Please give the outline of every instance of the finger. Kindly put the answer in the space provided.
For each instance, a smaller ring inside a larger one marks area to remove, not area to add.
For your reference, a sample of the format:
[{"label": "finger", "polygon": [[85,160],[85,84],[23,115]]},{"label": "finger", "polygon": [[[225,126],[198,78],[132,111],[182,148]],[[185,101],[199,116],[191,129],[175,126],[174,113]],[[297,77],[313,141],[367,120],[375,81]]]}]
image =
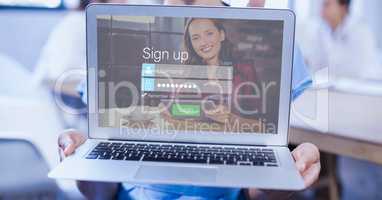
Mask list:
[{"label": "finger", "polygon": [[71,144],[70,144],[67,146],[66,147],[64,150],[64,153],[65,157],[66,157],[74,153],[75,149],[79,146],[74,143],[73,143]]},{"label": "finger", "polygon": [[171,115],[167,110],[163,110],[160,114],[161,116],[167,120],[171,119]]},{"label": "finger", "polygon": [[61,149],[64,154],[65,154],[65,150],[71,145],[75,142],[73,141],[72,140],[72,139],[68,133],[64,133],[60,135],[58,141],[59,148]]},{"label": "finger", "polygon": [[305,170],[306,168],[306,165],[305,161],[304,161],[300,159],[295,162],[297,163],[295,163],[297,168],[301,175]]},{"label": "finger", "polygon": [[158,109],[162,109],[164,107],[163,103],[159,103],[158,105]]},{"label": "finger", "polygon": [[308,143],[304,143],[300,145],[297,148],[292,151],[292,154],[296,162],[296,166],[299,170],[303,171],[307,168],[312,164],[320,161],[320,154],[317,147],[315,145]]},{"label": "finger", "polygon": [[167,106],[162,103],[159,103],[158,106],[158,111],[159,113],[168,112],[169,106],[168,104]]},{"label": "finger", "polygon": [[159,109],[160,114],[169,115],[170,114],[168,110],[163,103],[159,103],[158,107]]},{"label": "finger", "polygon": [[319,175],[321,167],[319,162],[314,164],[312,166],[305,171],[304,171],[302,175],[304,180],[305,186],[306,187],[310,187],[319,177]]},{"label": "finger", "polygon": [[72,135],[79,134],[80,136],[80,134],[77,130],[73,129],[68,129],[64,131],[59,135],[58,139],[58,143],[59,147],[62,147],[63,149],[67,146],[66,145],[70,144],[71,136]]},{"label": "finger", "polygon": [[220,111],[224,114],[230,113],[229,109],[225,106],[221,105],[220,107]]},{"label": "finger", "polygon": [[[69,136],[71,139],[72,143],[68,146],[67,147],[64,152],[67,156],[68,154],[66,153],[72,154],[75,150],[77,148],[85,142],[85,139],[83,135],[81,134],[75,133],[71,133],[73,134],[69,134]],[[66,151],[68,152],[65,152]]]},{"label": "finger", "polygon": [[81,134],[73,130],[70,130],[66,131],[62,134],[60,136],[58,140],[59,146],[63,151],[63,153],[65,157],[72,154],[78,146],[82,144],[85,140],[85,137]]}]

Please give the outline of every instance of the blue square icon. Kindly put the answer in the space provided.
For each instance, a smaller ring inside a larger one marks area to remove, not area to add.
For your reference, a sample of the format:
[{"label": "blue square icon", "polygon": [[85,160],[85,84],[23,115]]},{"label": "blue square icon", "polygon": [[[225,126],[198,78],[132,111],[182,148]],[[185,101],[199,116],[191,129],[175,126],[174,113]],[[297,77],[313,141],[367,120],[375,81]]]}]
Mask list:
[{"label": "blue square icon", "polygon": [[142,76],[154,76],[155,74],[155,64],[143,63],[142,66]]},{"label": "blue square icon", "polygon": [[142,78],[142,86],[141,90],[144,91],[154,91],[155,87],[155,79],[151,78]]}]

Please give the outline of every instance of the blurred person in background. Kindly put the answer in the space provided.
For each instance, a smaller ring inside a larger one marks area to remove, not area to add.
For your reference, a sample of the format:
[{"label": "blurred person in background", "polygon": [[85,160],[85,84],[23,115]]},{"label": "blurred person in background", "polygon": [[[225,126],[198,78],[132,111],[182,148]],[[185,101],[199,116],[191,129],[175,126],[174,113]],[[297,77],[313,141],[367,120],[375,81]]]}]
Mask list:
[{"label": "blurred person in background", "polygon": [[[351,8],[352,4],[352,0],[323,0],[320,16],[320,21],[314,21],[308,20],[304,30],[302,30],[302,37],[296,39],[302,39],[302,52],[311,70],[319,75],[328,74],[328,81],[346,79],[382,79],[382,65],[378,56],[377,42],[375,36],[366,22],[352,15]],[[382,192],[379,188],[382,183],[382,167],[376,164],[343,156],[337,158],[338,175],[341,183],[342,189],[341,195],[343,200],[374,199],[382,199]],[[318,73],[321,69],[323,73]]]},{"label": "blurred person in background", "polygon": [[[62,88],[58,92],[54,87],[55,81],[66,73],[70,73],[74,70],[85,72],[86,68],[86,27],[85,14],[84,10],[89,3],[127,3],[127,0],[82,0],[79,4],[77,10],[68,12],[64,15],[59,23],[55,25],[46,42],[43,47],[36,65],[33,80],[33,84],[37,85],[41,84],[48,85],[54,95],[62,100],[68,108],[72,109],[73,113],[77,113],[79,110],[84,109],[85,105],[83,104],[75,87],[85,78],[81,75],[71,76],[65,79],[67,87]],[[66,127],[74,127],[79,128],[82,130],[86,129],[85,121],[79,119],[74,115],[69,115],[62,111],[60,117],[65,128]]]},{"label": "blurred person in background", "polygon": [[[249,189],[231,188],[223,188],[205,187],[191,186],[147,184],[121,183],[106,183],[98,182],[78,181],[77,184],[81,192],[89,199],[174,199],[185,198],[208,199],[255,199],[265,197],[269,199],[286,199],[290,198],[290,193],[286,192],[268,191],[261,191],[254,188]],[[303,177],[307,187],[311,186],[318,178],[321,167],[320,162],[320,154],[316,146],[308,143],[303,143],[293,150],[292,154],[296,162],[297,167]],[[85,140],[84,134],[77,130],[67,130],[62,133],[58,139],[58,142],[61,160],[73,153],[77,147],[81,145]],[[305,69],[302,58],[297,50],[297,58],[295,62],[293,82],[294,98],[296,98],[307,85],[304,83],[309,83],[310,78]],[[170,5],[184,4],[193,5],[223,5],[227,4],[219,0],[168,0],[163,3]],[[86,90],[83,86],[80,92],[86,104]],[[257,6],[263,6],[265,1],[250,1],[253,3],[258,2]],[[68,50],[67,54],[74,53]],[[81,45],[85,45],[85,39],[82,43]],[[84,56],[84,62],[86,57]]]},{"label": "blurred person in background", "polygon": [[304,45],[302,51],[312,73],[324,68],[328,68],[329,79],[334,80],[338,78],[363,79],[380,79],[382,68],[379,58],[376,39],[366,22],[353,16],[351,12],[351,0],[323,0],[321,11],[321,19],[318,21],[307,21],[306,28],[302,38]]},{"label": "blurred person in background", "polygon": [[[77,11],[73,12],[68,12],[62,19],[53,29],[43,48],[37,63],[36,70],[35,83],[39,84],[45,81],[54,81],[66,71],[74,69],[86,70],[86,27],[85,14],[84,10],[89,3],[127,3],[127,0],[81,0]],[[79,96],[74,89],[70,95]]]}]

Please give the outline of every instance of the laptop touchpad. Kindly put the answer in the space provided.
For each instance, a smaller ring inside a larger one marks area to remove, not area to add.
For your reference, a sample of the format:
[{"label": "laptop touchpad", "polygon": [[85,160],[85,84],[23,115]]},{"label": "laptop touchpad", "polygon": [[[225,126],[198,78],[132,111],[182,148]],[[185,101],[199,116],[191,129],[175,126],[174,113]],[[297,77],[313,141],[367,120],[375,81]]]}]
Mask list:
[{"label": "laptop touchpad", "polygon": [[167,182],[165,181],[194,182],[215,182],[217,172],[217,168],[209,167],[189,167],[183,166],[185,167],[179,166],[154,166],[142,165],[138,170],[135,176],[135,179],[142,180],[158,181],[162,181]]}]

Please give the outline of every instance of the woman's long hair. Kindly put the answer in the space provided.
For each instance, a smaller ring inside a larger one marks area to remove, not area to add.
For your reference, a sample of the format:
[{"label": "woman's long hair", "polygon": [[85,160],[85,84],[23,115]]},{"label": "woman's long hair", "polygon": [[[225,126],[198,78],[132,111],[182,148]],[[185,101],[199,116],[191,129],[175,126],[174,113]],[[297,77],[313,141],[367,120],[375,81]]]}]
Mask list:
[{"label": "woman's long hair", "polygon": [[[193,65],[204,65],[206,64],[201,57],[197,54],[192,45],[191,38],[189,31],[190,24],[195,20],[199,18],[188,18],[186,22],[184,38],[184,49],[188,52],[189,56],[187,60],[186,60],[184,64]],[[223,40],[221,43],[221,48],[219,54],[219,58],[222,64],[225,64],[232,65],[233,61],[233,47],[232,43],[228,40],[226,35],[224,42]],[[221,21],[220,20],[212,19],[207,19],[212,21],[214,25],[218,30],[218,31],[222,31],[226,33],[225,29]]]}]

